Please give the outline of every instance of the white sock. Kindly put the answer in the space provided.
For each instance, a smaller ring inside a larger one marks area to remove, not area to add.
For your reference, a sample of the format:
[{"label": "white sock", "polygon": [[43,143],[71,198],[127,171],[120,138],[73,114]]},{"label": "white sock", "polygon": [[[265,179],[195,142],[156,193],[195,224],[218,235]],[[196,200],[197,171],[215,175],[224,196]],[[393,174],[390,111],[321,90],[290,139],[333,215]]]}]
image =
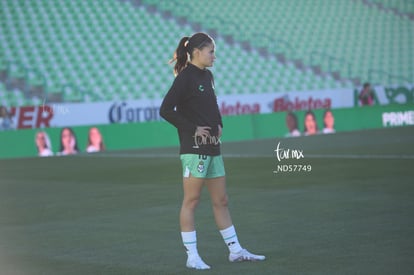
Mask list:
[{"label": "white sock", "polygon": [[182,240],[187,252],[187,254],[194,254],[194,255],[198,254],[197,246],[197,242],[196,231],[192,231],[190,232],[181,232]]},{"label": "white sock", "polygon": [[224,241],[229,249],[230,252],[233,253],[237,253],[241,251],[243,249],[242,248],[239,243],[235,229],[233,225],[229,227],[220,231]]}]

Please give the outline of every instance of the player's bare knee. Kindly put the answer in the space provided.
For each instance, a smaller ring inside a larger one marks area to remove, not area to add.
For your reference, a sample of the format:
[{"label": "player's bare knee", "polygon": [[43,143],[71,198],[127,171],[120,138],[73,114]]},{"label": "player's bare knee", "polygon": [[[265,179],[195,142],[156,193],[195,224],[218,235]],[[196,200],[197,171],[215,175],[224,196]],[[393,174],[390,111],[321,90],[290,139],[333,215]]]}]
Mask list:
[{"label": "player's bare knee", "polygon": [[216,199],[214,199],[212,203],[213,203],[213,207],[219,208],[228,207],[228,197],[227,195],[223,195]]},{"label": "player's bare knee", "polygon": [[198,206],[200,199],[199,195],[198,197],[184,198],[183,203],[183,207],[187,208],[188,209],[194,209]]}]

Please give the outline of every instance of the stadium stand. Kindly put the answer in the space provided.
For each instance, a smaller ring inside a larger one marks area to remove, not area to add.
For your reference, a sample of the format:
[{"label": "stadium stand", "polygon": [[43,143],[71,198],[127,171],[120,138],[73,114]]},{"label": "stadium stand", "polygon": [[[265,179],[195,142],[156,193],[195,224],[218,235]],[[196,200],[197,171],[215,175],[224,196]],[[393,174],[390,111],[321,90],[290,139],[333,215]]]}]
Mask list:
[{"label": "stadium stand", "polygon": [[[377,73],[388,72],[390,80],[400,82],[404,80],[412,83],[414,58],[413,53],[413,37],[414,21],[407,17],[399,16],[384,9],[379,9],[374,5],[369,5],[369,1],[358,1],[342,0],[334,2],[327,0],[303,1],[282,0],[278,1],[266,0],[259,3],[253,0],[244,1],[242,6],[238,0],[229,0],[224,4],[217,0],[205,2],[199,1],[192,1],[142,0],[148,4],[155,5],[161,9],[166,9],[165,3],[169,2],[167,9],[176,16],[186,17],[189,21],[199,23],[205,27],[215,29],[220,26],[224,34],[232,35],[235,41],[250,43],[253,47],[262,48],[271,53],[283,53],[288,59],[301,61],[306,64],[321,66],[323,71],[337,71],[346,78],[360,78],[367,79],[375,77]],[[409,5],[402,1],[390,1],[403,10]],[[379,79],[372,79],[376,81],[381,80],[385,77],[381,74]],[[393,79],[393,74],[398,75],[397,79]],[[196,12],[203,10],[208,12]]]},{"label": "stadium stand", "polygon": [[365,0],[364,3],[368,5],[373,5],[378,6],[376,7],[385,11],[390,10],[394,12],[399,15],[407,16],[414,20],[414,2],[409,0]]},{"label": "stadium stand", "polygon": [[180,37],[202,30],[212,33],[217,42],[216,85],[218,94],[245,94],[332,89],[343,87],[353,87],[360,80],[370,80],[375,83],[413,82],[413,21],[407,16],[398,16],[361,1],[343,0],[334,5],[328,0],[302,1],[300,7],[292,1],[284,0],[277,1],[265,0],[259,6],[255,0],[245,0],[242,5],[237,0],[223,1],[129,0],[20,1],[4,0],[0,2],[0,81],[4,82],[2,94],[9,94],[1,99],[10,105],[35,104],[46,99],[53,101],[88,102],[162,97],[168,89],[173,78],[172,69],[167,63]]}]

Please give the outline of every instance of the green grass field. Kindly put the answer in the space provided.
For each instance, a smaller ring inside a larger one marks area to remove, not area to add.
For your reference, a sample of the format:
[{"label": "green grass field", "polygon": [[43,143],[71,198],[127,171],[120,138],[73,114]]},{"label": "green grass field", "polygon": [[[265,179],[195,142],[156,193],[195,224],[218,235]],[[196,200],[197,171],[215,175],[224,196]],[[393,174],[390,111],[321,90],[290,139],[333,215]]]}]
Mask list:
[{"label": "green grass field", "polygon": [[[182,195],[181,182],[181,169],[176,148],[119,152],[69,157],[0,160],[0,274],[194,274],[199,272],[215,274],[414,274],[414,126],[320,136],[223,144],[230,201],[230,208],[242,245],[254,252],[266,254],[267,261],[252,263],[229,263],[227,250],[215,225],[208,195],[205,189],[196,217],[200,253],[206,262],[212,266],[211,271],[193,271],[185,268],[186,257],[181,241],[178,218]],[[303,151],[304,158],[278,161],[274,152],[278,143],[286,149]],[[279,165],[311,165],[311,171],[273,173]]]}]

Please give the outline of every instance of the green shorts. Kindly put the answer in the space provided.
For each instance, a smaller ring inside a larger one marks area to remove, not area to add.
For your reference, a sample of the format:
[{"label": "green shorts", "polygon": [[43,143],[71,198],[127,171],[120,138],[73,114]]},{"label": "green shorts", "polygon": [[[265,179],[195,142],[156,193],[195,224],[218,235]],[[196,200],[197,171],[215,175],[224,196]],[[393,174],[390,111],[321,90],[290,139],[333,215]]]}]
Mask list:
[{"label": "green shorts", "polygon": [[216,156],[212,156],[193,154],[181,154],[180,157],[182,163],[183,171],[183,177],[189,177],[190,175],[197,178],[213,178],[225,176],[224,162],[221,155]]}]

